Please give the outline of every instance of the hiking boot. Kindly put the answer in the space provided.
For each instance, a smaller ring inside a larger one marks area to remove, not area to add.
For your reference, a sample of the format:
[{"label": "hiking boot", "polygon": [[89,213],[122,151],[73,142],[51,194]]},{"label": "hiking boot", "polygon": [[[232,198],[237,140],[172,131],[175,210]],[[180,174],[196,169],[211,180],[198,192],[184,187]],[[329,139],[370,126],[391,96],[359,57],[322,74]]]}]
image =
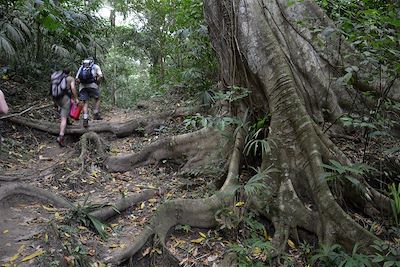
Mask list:
[{"label": "hiking boot", "polygon": [[83,127],[86,127],[84,128],[88,127],[88,119],[83,119]]},{"label": "hiking boot", "polygon": [[103,119],[100,115],[99,113],[94,113],[93,115],[93,119],[96,120],[103,120]]},{"label": "hiking boot", "polygon": [[58,136],[56,142],[57,140],[58,144],[62,147],[66,147],[65,146],[64,136]]}]

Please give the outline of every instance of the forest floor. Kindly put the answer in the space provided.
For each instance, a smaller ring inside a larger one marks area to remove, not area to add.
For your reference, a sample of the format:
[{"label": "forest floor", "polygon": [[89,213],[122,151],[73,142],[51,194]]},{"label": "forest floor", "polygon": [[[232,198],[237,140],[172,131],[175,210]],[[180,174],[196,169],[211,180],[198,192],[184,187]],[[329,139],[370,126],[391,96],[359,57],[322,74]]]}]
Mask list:
[{"label": "forest floor", "polygon": [[[122,173],[107,173],[101,163],[94,158],[84,167],[78,160],[80,153],[79,137],[66,136],[66,147],[60,147],[52,135],[4,121],[1,128],[3,139],[0,149],[0,176],[6,174],[0,182],[0,187],[16,183],[25,183],[48,190],[66,198],[81,208],[107,204],[131,193],[139,193],[147,189],[155,189],[159,192],[151,198],[123,212],[104,227],[108,237],[102,238],[91,229],[90,224],[79,220],[86,220],[68,210],[55,208],[46,203],[42,203],[32,198],[12,198],[3,200],[0,204],[0,266],[67,266],[73,262],[94,262],[128,246],[141,231],[159,204],[169,199],[203,197],[210,194],[208,177],[190,177],[179,172],[179,164],[173,161],[165,160],[156,165],[136,168],[135,170]],[[170,235],[167,245],[181,260],[181,264],[187,266],[207,266],[221,259],[226,246],[216,232],[182,226],[178,226]],[[183,100],[181,93],[152,98],[130,110],[107,107],[103,109],[102,115],[104,120],[114,123],[162,112],[190,104]],[[124,138],[117,138],[111,134],[101,134],[108,145],[110,154],[132,153],[164,136],[185,131],[182,123],[184,118],[177,118],[163,122],[150,136],[131,136]],[[22,115],[30,118],[58,122],[58,116],[53,106],[48,107],[50,99],[38,101],[34,98],[24,102],[43,108]],[[22,103],[17,103],[20,96],[8,100],[14,114],[30,107]],[[10,88],[21,85],[9,81],[6,85]],[[161,253],[159,251],[147,250],[143,254]],[[83,121],[75,121],[72,125],[81,125]],[[90,124],[101,123],[91,120]]]},{"label": "forest floor", "polygon": [[[108,173],[97,158],[88,158],[85,165],[78,161],[80,151],[79,136],[66,136],[66,147],[61,147],[55,142],[56,137],[47,133],[2,121],[1,132],[4,139],[0,147],[0,184],[0,189],[11,184],[22,183],[28,184],[51,191],[70,200],[75,206],[73,210],[59,209],[33,198],[24,197],[3,199],[0,205],[0,266],[72,266],[74,262],[86,267],[85,263],[92,262],[93,266],[104,266],[100,260],[127,247],[143,229],[150,218],[159,205],[169,199],[180,198],[196,198],[209,196],[216,190],[213,186],[214,177],[188,175],[180,172],[181,165],[173,159],[167,159],[155,165],[142,167],[124,173]],[[171,252],[179,259],[182,266],[218,266],[229,246],[229,241],[235,241],[234,234],[228,237],[216,229],[196,229],[184,225],[175,227],[170,233],[167,244]],[[129,110],[105,107],[102,114],[105,121],[120,122],[194,104],[183,97],[182,91],[151,98]],[[108,153],[116,155],[135,152],[161,138],[174,134],[185,132],[184,117],[177,117],[166,121],[155,129],[153,134],[118,138],[111,134],[100,134],[109,146]],[[101,237],[93,228],[84,212],[91,207],[112,203],[124,196],[134,193],[139,193],[152,188],[158,192],[150,198],[128,209],[109,221],[104,227],[106,237]],[[27,96],[20,102],[21,96],[15,94],[9,102],[13,113],[24,110],[33,105],[42,108],[22,115],[31,118],[58,122],[57,113],[53,107],[49,107],[50,100]],[[349,155],[355,159],[361,157],[363,146],[355,141],[350,143],[347,137],[337,137],[336,142]],[[353,217],[379,235],[385,231],[380,223],[353,213]],[[288,244],[291,248],[288,255],[294,259],[294,266],[305,266],[304,251],[292,244]],[[150,247],[140,252],[144,256],[160,253],[159,249]],[[5,88],[13,88],[21,85],[8,81]],[[73,125],[81,125],[81,121],[75,121]],[[91,124],[100,123],[91,120]]]}]

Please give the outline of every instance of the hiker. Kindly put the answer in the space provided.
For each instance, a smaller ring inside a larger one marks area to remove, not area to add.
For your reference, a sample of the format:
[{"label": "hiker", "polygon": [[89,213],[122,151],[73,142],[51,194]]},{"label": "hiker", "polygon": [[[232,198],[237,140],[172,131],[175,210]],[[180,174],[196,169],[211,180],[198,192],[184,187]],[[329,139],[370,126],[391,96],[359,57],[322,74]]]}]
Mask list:
[{"label": "hiker", "polygon": [[0,89],[0,114],[7,114],[9,110],[7,103],[5,99],[5,97],[2,91]]},{"label": "hiker", "polygon": [[[7,114],[9,110],[7,103],[5,99],[5,97],[2,91],[0,89],[0,115],[5,114]],[[3,138],[1,134],[2,122],[1,120],[0,122],[0,145],[2,144],[3,140]]]},{"label": "hiker", "polygon": [[76,79],[79,84],[79,98],[83,103],[83,126],[88,127],[89,114],[88,113],[88,102],[90,97],[93,97],[95,100],[95,106],[93,112],[93,119],[96,120],[102,120],[102,119],[99,113],[100,103],[100,92],[99,83],[103,76],[102,72],[99,66],[95,64],[93,59],[94,58],[90,57],[84,60],[76,75]]},{"label": "hiker", "polygon": [[65,146],[64,136],[70,111],[71,101],[71,92],[73,96],[76,104],[79,104],[78,96],[75,84],[75,80],[74,77],[70,75],[70,70],[66,69],[62,71],[54,72],[52,75],[52,94],[54,103],[59,107],[61,120],[60,125],[60,130],[58,138],[57,136],[57,141],[61,147]]}]

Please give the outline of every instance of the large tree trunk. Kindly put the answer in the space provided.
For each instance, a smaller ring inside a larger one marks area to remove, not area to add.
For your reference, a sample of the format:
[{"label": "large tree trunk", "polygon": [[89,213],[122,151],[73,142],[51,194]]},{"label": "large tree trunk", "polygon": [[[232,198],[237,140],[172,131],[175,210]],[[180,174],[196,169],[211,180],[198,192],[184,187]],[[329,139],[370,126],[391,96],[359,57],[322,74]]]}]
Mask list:
[{"label": "large tree trunk", "polygon": [[[270,153],[263,156],[261,167],[264,169],[272,166],[280,171],[267,177],[265,181],[271,193],[258,195],[252,198],[255,207],[264,207],[268,202],[270,213],[265,215],[270,218],[276,230],[273,242],[277,249],[284,248],[289,234],[289,229],[300,227],[316,234],[320,242],[329,243],[339,243],[349,249],[357,242],[371,244],[375,237],[352,220],[338,204],[323,176],[322,163],[328,159],[347,160],[322,131],[319,125],[326,120],[335,120],[348,108],[353,99],[362,98],[356,91],[348,92],[346,87],[335,81],[342,73],[346,63],[342,55],[351,50],[338,35],[325,36],[312,36],[311,31],[313,27],[327,27],[330,21],[313,1],[298,1],[290,6],[286,0],[253,0],[217,1],[205,0],[205,14],[213,45],[220,61],[221,79],[226,90],[235,86],[244,87],[251,91],[250,100],[245,102],[252,112],[265,115],[269,112],[271,117],[267,139],[273,145]],[[317,38],[324,39],[325,45],[319,47],[311,41]],[[299,20],[308,28],[300,28]]]}]

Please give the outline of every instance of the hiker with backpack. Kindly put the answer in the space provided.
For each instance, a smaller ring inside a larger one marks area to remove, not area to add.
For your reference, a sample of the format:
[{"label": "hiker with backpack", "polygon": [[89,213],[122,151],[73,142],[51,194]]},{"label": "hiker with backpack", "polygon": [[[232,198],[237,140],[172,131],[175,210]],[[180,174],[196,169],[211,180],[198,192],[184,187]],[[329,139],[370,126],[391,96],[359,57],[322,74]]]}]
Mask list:
[{"label": "hiker with backpack", "polygon": [[83,126],[88,127],[89,116],[88,111],[88,102],[91,97],[95,99],[95,106],[93,112],[93,119],[98,120],[102,120],[102,119],[99,113],[100,103],[100,92],[99,83],[103,76],[102,72],[99,66],[95,64],[93,59],[94,58],[90,57],[84,60],[77,73],[76,79],[79,84],[79,98],[83,103]]},{"label": "hiker with backpack", "polygon": [[54,103],[59,107],[61,120],[60,125],[60,131],[57,141],[61,147],[65,146],[64,136],[70,111],[71,103],[71,93],[74,98],[75,103],[77,104],[79,103],[77,91],[75,85],[75,81],[74,77],[70,75],[70,70],[64,69],[63,71],[59,71],[55,72],[51,75],[51,94],[53,98]]}]

